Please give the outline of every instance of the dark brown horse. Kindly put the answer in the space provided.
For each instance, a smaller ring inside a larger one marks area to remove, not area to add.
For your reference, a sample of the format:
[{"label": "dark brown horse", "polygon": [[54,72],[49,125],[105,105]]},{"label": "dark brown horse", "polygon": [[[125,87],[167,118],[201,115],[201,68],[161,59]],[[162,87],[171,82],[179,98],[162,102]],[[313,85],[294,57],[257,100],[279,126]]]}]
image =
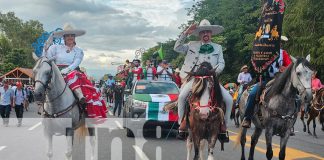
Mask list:
[{"label": "dark brown horse", "polygon": [[[317,135],[315,131],[316,129],[316,117],[320,118],[319,119],[319,121],[322,125],[322,129],[324,132],[324,87],[316,92],[312,101],[309,113],[309,117],[307,121],[307,131],[311,136],[312,134],[316,139],[317,137]],[[304,116],[305,112],[306,111],[302,110],[300,119],[302,120],[303,124],[303,131],[306,132],[306,126],[304,120]],[[310,122],[313,121],[313,134],[311,132],[309,128]]]},{"label": "dark brown horse", "polygon": [[187,141],[187,160],[191,159],[191,153],[192,145],[194,145],[195,153],[194,160],[197,160],[198,158],[203,159],[203,155],[202,151],[205,145],[204,139],[208,141],[208,159],[211,160],[213,159],[213,150],[217,140],[219,134],[221,130],[221,127],[224,122],[224,113],[219,104],[222,104],[222,97],[220,87],[216,76],[215,71],[212,67],[209,62],[203,62],[195,73],[187,73],[195,78],[192,89],[192,94],[189,98],[189,106],[186,110],[186,116],[187,124],[189,124],[189,135]]}]

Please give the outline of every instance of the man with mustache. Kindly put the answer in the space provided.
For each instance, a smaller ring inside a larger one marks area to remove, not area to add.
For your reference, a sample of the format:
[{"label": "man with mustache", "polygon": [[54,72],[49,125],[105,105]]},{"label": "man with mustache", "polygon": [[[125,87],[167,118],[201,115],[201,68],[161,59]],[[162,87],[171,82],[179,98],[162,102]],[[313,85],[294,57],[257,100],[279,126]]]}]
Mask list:
[{"label": "man with mustache", "polygon": [[[187,72],[195,72],[199,67],[202,62],[209,62],[215,70],[217,76],[224,70],[225,64],[223,57],[222,49],[221,45],[211,42],[212,35],[216,35],[222,32],[225,29],[221,26],[217,25],[211,25],[208,20],[204,19],[200,23],[198,27],[197,24],[193,24],[185,31],[181,34],[179,39],[176,42],[174,48],[175,51],[181,53],[186,54],[185,60],[180,72],[182,84],[178,101],[178,107],[179,123],[180,125],[183,118],[184,110],[186,98],[191,90],[194,79],[187,74]],[[227,123],[229,120],[231,108],[233,101],[231,96],[224,87],[220,85],[223,98],[224,103],[225,102],[227,111],[225,115],[225,122]],[[199,37],[201,41],[191,41],[187,44],[184,43],[188,35],[194,35]],[[185,125],[182,124],[179,129],[179,138],[183,138],[184,136]]]}]

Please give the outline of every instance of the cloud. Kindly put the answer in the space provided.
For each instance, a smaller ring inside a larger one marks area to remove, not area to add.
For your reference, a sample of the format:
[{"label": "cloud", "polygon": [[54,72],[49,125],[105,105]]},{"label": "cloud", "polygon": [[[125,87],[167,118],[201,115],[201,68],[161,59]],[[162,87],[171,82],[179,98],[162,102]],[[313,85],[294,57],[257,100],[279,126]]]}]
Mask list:
[{"label": "cloud", "polygon": [[[78,46],[84,49],[85,53],[85,57],[82,65],[90,70],[93,70],[96,78],[100,78],[104,74],[98,74],[97,69],[105,72],[112,71],[113,66],[107,67],[107,63],[117,61],[134,58],[135,50],[143,47],[147,49],[157,44],[157,42],[162,42],[171,38],[176,38],[181,31],[178,28],[181,24],[186,22],[190,17],[187,17],[185,8],[189,7],[193,4],[193,0],[108,0],[20,0],[18,1],[2,1],[0,7],[2,13],[10,11],[14,11],[18,17],[24,20],[36,19],[43,23],[46,31],[52,31],[68,22],[73,24],[76,28],[85,29],[87,33],[83,36],[76,39]],[[104,66],[105,69],[99,68]]]}]

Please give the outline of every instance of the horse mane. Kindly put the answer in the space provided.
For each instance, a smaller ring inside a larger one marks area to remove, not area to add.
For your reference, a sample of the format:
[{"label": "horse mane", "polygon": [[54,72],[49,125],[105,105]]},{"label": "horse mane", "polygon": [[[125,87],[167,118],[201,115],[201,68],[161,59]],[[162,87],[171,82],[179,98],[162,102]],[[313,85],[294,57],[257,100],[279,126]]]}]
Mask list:
[{"label": "horse mane", "polygon": [[291,63],[286,70],[273,80],[275,80],[275,83],[273,83],[271,88],[268,93],[268,97],[271,97],[278,94],[282,93],[283,90],[288,79],[289,81],[290,79],[291,73],[294,67],[295,69],[300,63],[307,67],[311,68],[311,64],[306,60],[303,58],[298,58],[296,62],[295,63]]},{"label": "horse mane", "polygon": [[[213,84],[214,90],[213,95],[211,95],[212,102],[213,101],[217,101],[215,102],[219,105],[222,104],[223,96],[222,98],[221,89],[219,83],[218,77],[217,77],[215,72],[210,75],[209,71],[213,69],[210,63],[208,62],[203,62],[194,74],[194,76],[212,76],[214,85]],[[195,99],[201,97],[208,83],[208,79],[206,78],[196,78],[194,81],[192,89],[192,93]]]}]

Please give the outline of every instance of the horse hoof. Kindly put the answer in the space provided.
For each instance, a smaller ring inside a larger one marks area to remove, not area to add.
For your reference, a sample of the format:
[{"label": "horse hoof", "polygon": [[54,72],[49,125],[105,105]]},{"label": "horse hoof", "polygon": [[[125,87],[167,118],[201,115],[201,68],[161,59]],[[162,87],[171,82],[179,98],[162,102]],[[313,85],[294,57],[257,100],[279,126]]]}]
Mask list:
[{"label": "horse hoof", "polygon": [[303,128],[303,131],[306,132],[306,128]]},{"label": "horse hoof", "polygon": [[312,135],[312,133],[310,132],[307,133],[310,135]]},{"label": "horse hoof", "polygon": [[324,131],[324,127],[320,130]]},{"label": "horse hoof", "polygon": [[214,157],[211,155],[209,155],[207,160],[214,160]]},{"label": "horse hoof", "polygon": [[316,134],[314,134],[314,138],[318,139],[316,138],[318,138]]}]

